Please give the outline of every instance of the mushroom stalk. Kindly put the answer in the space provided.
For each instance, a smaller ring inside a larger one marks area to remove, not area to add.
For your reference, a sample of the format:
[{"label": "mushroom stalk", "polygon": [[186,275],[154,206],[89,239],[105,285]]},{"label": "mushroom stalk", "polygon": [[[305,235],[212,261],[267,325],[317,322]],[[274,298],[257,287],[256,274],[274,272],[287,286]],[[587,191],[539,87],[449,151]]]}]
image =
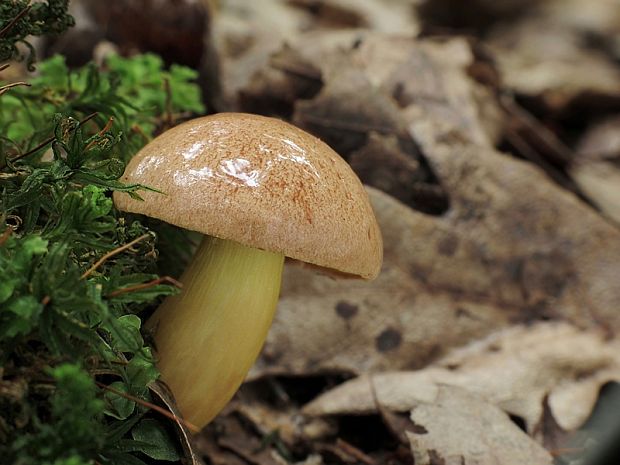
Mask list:
[{"label": "mushroom stalk", "polygon": [[158,355],[158,366],[163,380],[169,385],[184,418],[198,427],[203,427],[225,406],[239,387],[260,352],[275,313],[280,289],[284,255],[244,246],[236,242],[205,236],[191,263],[181,278],[183,290],[180,294],[167,298],[147,323],[153,331]]}]

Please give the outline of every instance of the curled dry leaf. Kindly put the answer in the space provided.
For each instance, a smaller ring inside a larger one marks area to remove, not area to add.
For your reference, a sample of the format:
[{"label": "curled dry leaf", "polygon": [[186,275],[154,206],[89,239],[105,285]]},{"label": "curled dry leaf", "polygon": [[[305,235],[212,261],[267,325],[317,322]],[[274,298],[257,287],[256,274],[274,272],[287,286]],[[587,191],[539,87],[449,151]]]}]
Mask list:
[{"label": "curled dry leaf", "polygon": [[455,465],[494,465],[500,463],[504,465],[521,465],[525,464],[550,465],[554,462],[549,453],[530,438],[513,423],[506,414],[496,407],[467,392],[451,386],[439,386],[435,397],[432,402],[419,402],[411,411],[411,419],[418,427],[415,432],[407,432],[416,465],[432,465],[436,464]]},{"label": "curled dry leaf", "polygon": [[518,326],[492,335],[484,340],[457,350],[420,371],[367,374],[347,382],[325,393],[304,407],[304,413],[311,415],[362,414],[377,412],[378,404],[392,411],[408,411],[421,402],[433,402],[441,385],[456,386],[471,392],[511,414],[523,418],[529,432],[534,433],[543,418],[545,400],[547,398],[551,415],[564,430],[576,430],[589,417],[596,402],[601,386],[610,381],[620,381],[620,342],[605,340],[599,331],[582,331],[566,323],[538,323],[533,326]]}]

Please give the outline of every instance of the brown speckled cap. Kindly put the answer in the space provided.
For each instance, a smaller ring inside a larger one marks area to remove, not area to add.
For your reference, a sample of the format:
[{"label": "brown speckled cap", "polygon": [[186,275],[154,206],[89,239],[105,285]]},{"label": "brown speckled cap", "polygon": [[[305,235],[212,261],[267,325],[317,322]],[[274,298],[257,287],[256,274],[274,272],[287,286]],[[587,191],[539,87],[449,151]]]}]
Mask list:
[{"label": "brown speckled cap", "polygon": [[265,250],[274,251],[304,262],[368,279],[376,278],[382,263],[382,241],[380,232],[366,192],[360,181],[345,161],[323,142],[298,128],[280,120],[255,115],[235,113],[222,113],[192,120],[166,131],[143,148],[129,163],[122,180],[127,183],[139,183],[160,190],[166,194],[143,191],[139,193],[145,201],[135,200],[125,193],[115,192],[114,201],[119,210],[147,215],[181,227]]}]

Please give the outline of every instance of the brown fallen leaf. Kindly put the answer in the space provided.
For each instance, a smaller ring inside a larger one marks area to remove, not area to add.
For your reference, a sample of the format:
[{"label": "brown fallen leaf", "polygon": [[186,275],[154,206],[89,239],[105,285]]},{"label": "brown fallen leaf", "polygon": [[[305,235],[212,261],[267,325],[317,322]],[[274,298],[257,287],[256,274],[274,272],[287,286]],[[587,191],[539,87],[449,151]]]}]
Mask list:
[{"label": "brown fallen leaf", "polygon": [[[373,129],[384,133],[388,132],[403,137],[402,130],[411,119],[431,120],[451,129],[459,128],[466,138],[476,143],[491,146],[499,134],[499,112],[492,102],[492,97],[479,85],[468,76],[468,69],[474,62],[474,56],[466,40],[458,38],[440,40],[436,39],[415,40],[411,37],[359,32],[349,38],[349,44],[346,48],[344,34],[323,35],[319,42],[313,41],[315,50],[309,52],[303,36],[298,38],[296,50],[305,60],[321,71],[324,86],[314,99],[296,101],[293,121],[323,136],[329,128],[352,129]],[[348,150],[340,149],[346,157]]]},{"label": "brown fallen leaf", "polygon": [[620,341],[606,341],[601,333],[596,331],[582,331],[566,323],[543,323],[530,326],[520,326],[505,330],[457,350],[426,368],[418,371],[365,374],[325,393],[304,407],[303,412],[309,415],[367,414],[377,412],[380,407],[399,412],[408,411],[420,402],[433,402],[441,385],[451,385],[470,391],[507,412],[523,419],[529,432],[535,433],[544,419],[544,405],[547,400],[550,413],[562,429],[572,431],[581,426],[590,415],[598,397],[600,387],[612,380],[620,380]]},{"label": "brown fallen leaf", "polygon": [[416,465],[434,465],[438,464],[453,465],[518,465],[529,464],[544,465],[553,463],[552,456],[517,427],[507,415],[496,407],[465,391],[451,386],[439,386],[436,397],[432,402],[420,402],[412,409],[411,420],[425,431],[407,432],[411,445],[412,452]]},{"label": "brown fallen leaf", "polygon": [[456,142],[435,145],[430,140],[423,145],[427,157],[450,196],[450,210],[440,218],[422,214],[375,190],[369,190],[384,238],[384,267],[378,279],[371,283],[349,281],[339,282],[300,267],[287,267],[278,311],[262,355],[252,371],[252,377],[275,373],[306,374],[333,371],[356,373],[381,370],[421,368],[450,349],[517,322],[548,318],[566,319],[585,327],[599,326],[612,331],[620,326],[620,290],[616,284],[620,269],[620,233],[572,195],[554,185],[534,167],[487,149]]}]

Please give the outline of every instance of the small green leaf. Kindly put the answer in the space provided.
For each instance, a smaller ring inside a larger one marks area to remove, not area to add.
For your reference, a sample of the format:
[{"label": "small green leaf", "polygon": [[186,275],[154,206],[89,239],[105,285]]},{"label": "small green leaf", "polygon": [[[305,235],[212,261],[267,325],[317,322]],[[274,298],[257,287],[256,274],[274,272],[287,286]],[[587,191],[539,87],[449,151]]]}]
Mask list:
[{"label": "small green leaf", "polygon": [[111,335],[112,341],[112,348],[120,352],[134,352],[140,349],[143,345],[143,340],[140,331],[141,321],[139,317],[135,315],[124,315],[107,325]]},{"label": "small green leaf", "polygon": [[168,431],[164,428],[160,422],[152,419],[143,419],[132,431],[132,436],[138,443],[136,444],[137,450],[154,459],[166,461],[176,461],[180,460],[180,456],[176,442],[172,438]]},{"label": "small green leaf", "polygon": [[133,391],[141,394],[145,392],[147,387],[159,377],[159,372],[156,368],[150,347],[145,347],[133,356],[126,368],[126,374],[130,385]]},{"label": "small green leaf", "polygon": [[38,322],[38,318],[44,306],[31,295],[27,295],[16,299],[11,302],[6,306],[6,310],[13,313],[14,316],[6,327],[2,328],[2,335],[6,337],[14,337],[18,335],[27,335],[35,328]]},{"label": "small green leaf", "polygon": [[[105,414],[120,420],[125,420],[134,412],[135,406],[135,402],[111,391],[105,391],[104,398],[106,405]],[[122,393],[128,393],[127,386],[122,382],[118,381],[109,385],[109,387]]]}]

